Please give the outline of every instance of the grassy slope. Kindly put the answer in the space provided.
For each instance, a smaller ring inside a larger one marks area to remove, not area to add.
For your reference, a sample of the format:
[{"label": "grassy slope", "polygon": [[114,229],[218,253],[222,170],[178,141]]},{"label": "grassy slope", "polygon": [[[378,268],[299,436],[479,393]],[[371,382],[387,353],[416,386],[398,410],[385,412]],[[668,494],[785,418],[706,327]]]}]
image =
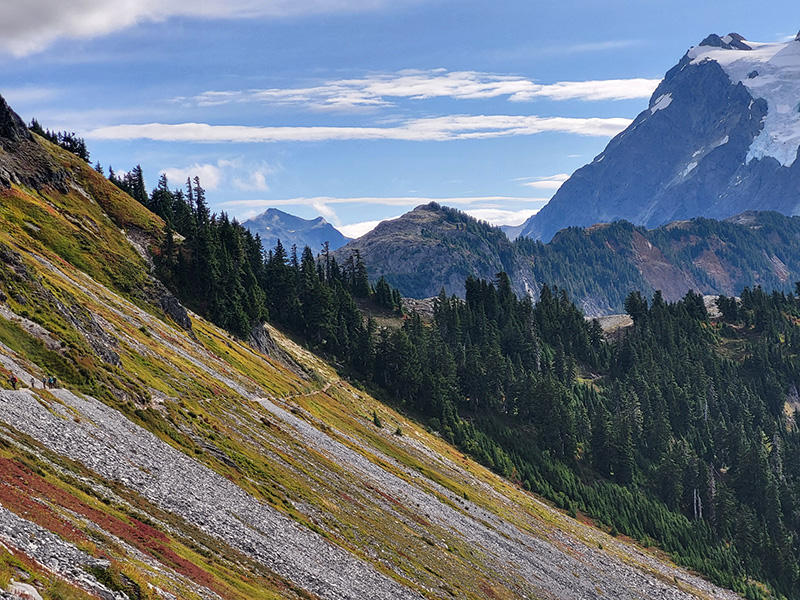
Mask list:
[{"label": "grassy slope", "polygon": [[[304,380],[200,319],[193,319],[196,342],[142,300],[139,290],[146,282],[146,265],[120,233],[120,226],[157,234],[163,223],[110,185],[79,160],[42,141],[90,198],[76,188],[65,194],[17,189],[0,192],[0,243],[21,253],[24,269],[15,261],[0,263],[0,286],[8,298],[0,323],[0,354],[14,358],[35,374],[55,374],[71,389],[97,396],[178,449],[200,461],[291,518],[374,565],[380,572],[430,597],[515,598],[520,594],[513,577],[452,531],[428,520],[423,512],[392,497],[325,452],[306,445],[298,433],[253,399],[265,397],[390,473],[409,482],[465,515],[478,509],[500,517],[534,536],[560,543],[567,552],[579,557],[582,548],[563,543],[564,534],[665,579],[678,578],[687,589],[693,582],[615,538],[568,518],[479,466],[409,420],[342,380],[332,368],[273,330],[275,337],[308,371]],[[112,565],[101,574],[108,585],[153,598],[151,584],[183,598],[198,597],[191,580],[227,598],[306,598],[305,593],[247,557],[160,509],[118,483],[107,481],[65,457],[54,455],[7,423],[0,430],[1,505],[64,537],[91,555],[109,557]],[[115,339],[121,367],[102,363],[59,305],[82,308]],[[0,555],[0,581],[15,568],[27,571],[40,580],[44,598],[82,598],[81,592],[34,565],[19,567],[25,556]],[[34,389],[44,406],[59,401],[45,390]],[[384,427],[376,428],[372,413],[377,413]]]}]

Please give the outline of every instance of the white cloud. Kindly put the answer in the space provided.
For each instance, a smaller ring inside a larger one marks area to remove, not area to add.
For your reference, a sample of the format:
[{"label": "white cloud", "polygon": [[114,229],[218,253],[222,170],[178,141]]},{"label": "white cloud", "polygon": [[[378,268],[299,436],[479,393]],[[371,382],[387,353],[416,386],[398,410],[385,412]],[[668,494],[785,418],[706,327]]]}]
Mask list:
[{"label": "white cloud", "polygon": [[279,169],[273,167],[264,162],[260,162],[253,165],[244,159],[238,158],[236,159],[221,159],[214,163],[195,164],[187,167],[173,167],[162,170],[161,173],[166,174],[171,185],[177,184],[179,186],[189,178],[199,177],[204,188],[211,190],[219,189],[221,184],[227,181],[231,183],[234,188],[244,191],[269,191],[267,177],[277,172]]},{"label": "white cloud", "polygon": [[404,98],[416,100],[446,97],[456,99],[482,99],[506,96],[513,101],[529,101],[540,97],[555,100],[567,100],[576,99],[589,101],[649,98],[660,80],[639,78],[575,82],[571,81],[541,84],[522,77],[467,71],[449,72],[443,69],[425,71],[407,70],[389,74],[377,74],[362,78],[335,80],[304,88],[286,88],[216,91],[208,91],[191,98],[183,97],[172,99],[180,103],[208,106],[236,103],[260,103],[298,105],[319,110],[348,110],[392,106],[391,99]]},{"label": "white cloud", "polygon": [[581,118],[491,115],[457,116],[416,119],[397,126],[377,127],[261,127],[226,125],[213,125],[202,123],[119,125],[97,128],[86,133],[85,137],[92,139],[119,140],[146,139],[169,142],[256,143],[299,141],[362,140],[445,141],[450,140],[528,135],[546,132],[568,133],[586,136],[612,137],[629,125],[632,120],[625,118]]},{"label": "white cloud", "polygon": [[540,86],[536,89],[529,91],[521,91],[513,95],[510,99],[517,101],[525,101],[540,97],[556,100],[569,100],[576,99],[588,101],[625,100],[631,99],[649,98],[661,81],[656,79],[633,78],[629,79],[578,81],[559,82]]},{"label": "white cloud", "polygon": [[[233,186],[237,189],[243,191],[269,191],[269,186],[267,180],[268,177],[276,173],[278,170],[267,164],[262,162],[257,166],[247,170],[247,176],[238,176],[233,178]],[[240,160],[236,165],[239,169],[243,168]]]},{"label": "white cloud", "polygon": [[426,197],[338,197],[319,196],[321,197],[302,197],[287,199],[264,199],[238,200],[222,202],[219,206],[234,209],[242,209],[242,214],[247,210],[257,210],[280,206],[307,206],[316,207],[320,205],[339,204],[351,204],[412,207],[433,202],[454,206],[467,206],[477,204],[487,204],[500,202],[539,203],[544,204],[548,202],[550,198],[511,197],[501,196],[465,197],[432,198]]},{"label": "white cloud", "polygon": [[524,186],[536,189],[551,189],[556,190],[570,177],[569,174],[561,173],[553,176],[533,178],[534,180],[521,184]]},{"label": "white cloud", "polygon": [[381,220],[377,220],[367,221],[345,225],[337,226],[337,228],[344,236],[351,238],[357,238],[362,236],[377,227],[381,222],[395,219],[399,217],[400,215]]},{"label": "white cloud", "polygon": [[469,209],[464,212],[477,219],[485,221],[496,226],[506,225],[515,226],[521,224],[540,210],[539,208],[514,211],[496,208],[487,208],[483,209]]},{"label": "white cloud", "polygon": [[180,187],[189,178],[199,177],[203,187],[208,190],[214,190],[218,189],[221,178],[221,170],[219,165],[194,163],[194,165],[184,168],[170,168],[164,169],[161,173],[166,174],[168,180],[173,188],[176,184]]},{"label": "white cloud", "polygon": [[317,199],[312,202],[312,207],[322,216],[327,220],[337,226],[341,225],[341,221],[335,211],[326,203],[324,199]]},{"label": "white cloud", "polygon": [[69,2],[62,0],[31,0],[19,1],[10,0],[0,3],[0,22],[3,26],[3,34],[0,38],[0,48],[18,57],[42,50],[58,39],[77,39],[101,36],[144,22],[156,22],[175,17],[214,19],[226,19],[264,17],[269,18],[342,12],[357,12],[375,10],[390,4],[385,0],[305,0],[301,2],[282,0],[227,0],[223,2],[216,0],[73,0]]}]

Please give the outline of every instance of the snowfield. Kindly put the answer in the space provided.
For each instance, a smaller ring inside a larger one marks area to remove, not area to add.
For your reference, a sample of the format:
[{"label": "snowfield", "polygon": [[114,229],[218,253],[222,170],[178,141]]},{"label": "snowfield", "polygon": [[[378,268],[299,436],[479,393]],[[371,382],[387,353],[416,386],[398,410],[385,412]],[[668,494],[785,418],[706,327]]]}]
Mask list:
[{"label": "snowfield", "polygon": [[754,98],[764,99],[768,105],[768,113],[764,121],[764,127],[752,144],[746,159],[748,163],[754,159],[774,158],[784,167],[792,166],[797,157],[797,151],[800,144],[800,40],[786,43],[759,43],[747,41],[752,50],[729,49],[709,46],[697,46],[688,51],[693,65],[706,61],[715,61],[725,70],[733,82],[739,82],[746,86]]}]

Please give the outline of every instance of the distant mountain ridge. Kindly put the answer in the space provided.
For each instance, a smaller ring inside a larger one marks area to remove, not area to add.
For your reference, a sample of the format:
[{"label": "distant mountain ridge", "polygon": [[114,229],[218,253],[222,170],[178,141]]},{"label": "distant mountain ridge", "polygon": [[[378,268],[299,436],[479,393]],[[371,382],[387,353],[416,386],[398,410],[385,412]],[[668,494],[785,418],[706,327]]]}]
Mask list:
[{"label": "distant mountain ridge", "polygon": [[667,301],[679,300],[690,289],[705,294],[737,294],[743,287],[760,285],[767,289],[793,289],[794,281],[800,280],[800,217],[787,217],[775,212],[748,212],[723,221],[701,218],[676,222],[651,230],[622,221],[585,228],[571,227],[559,232],[548,244],[522,237],[512,242],[497,228],[476,220],[459,211],[432,203],[419,207],[397,219],[384,223],[338,251],[342,257],[358,249],[373,280],[383,276],[405,296],[417,298],[435,296],[444,288],[447,294],[464,295],[463,278],[470,276],[492,280],[499,271],[508,272],[515,293],[537,297],[543,283],[564,289],[590,316],[619,312],[628,293],[636,289],[648,295],[659,289]]},{"label": "distant mountain ridge", "polygon": [[264,213],[247,220],[243,224],[253,235],[258,234],[261,239],[263,247],[268,250],[274,248],[278,240],[288,250],[292,245],[296,245],[300,250],[306,246],[310,247],[315,253],[319,251],[323,243],[327,241],[332,251],[346,244],[350,240],[321,217],[311,220],[307,220],[274,208],[269,208]]},{"label": "distant mountain ridge", "polygon": [[529,218],[520,235],[548,242],[557,231],[568,226],[585,226],[622,219],[651,228],[673,221],[703,216],[720,220],[748,210],[774,210],[790,216],[800,212],[800,164],[796,161],[800,139],[800,115],[797,101],[800,96],[800,36],[791,42],[775,44],[749,42],[736,33],[721,37],[713,34],[688,51],[675,67],[671,68],[650,99],[649,106],[589,164],[577,170],[539,213]]}]

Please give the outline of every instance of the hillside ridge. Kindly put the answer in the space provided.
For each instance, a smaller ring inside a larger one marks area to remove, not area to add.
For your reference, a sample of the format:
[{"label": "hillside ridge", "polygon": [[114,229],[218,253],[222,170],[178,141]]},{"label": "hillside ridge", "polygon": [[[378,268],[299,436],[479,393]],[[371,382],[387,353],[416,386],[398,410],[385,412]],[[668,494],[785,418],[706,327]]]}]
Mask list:
[{"label": "hillside ridge", "polygon": [[501,270],[509,274],[515,293],[537,297],[543,283],[563,289],[591,316],[622,312],[624,298],[635,289],[649,296],[658,289],[668,301],[678,300],[691,290],[704,294],[736,295],[743,287],[762,286],[769,289],[790,290],[800,277],[798,237],[800,220],[773,212],[748,211],[722,221],[700,218],[673,222],[650,231],[623,221],[560,230],[547,245],[523,237],[510,242],[502,231],[456,210],[431,204],[418,207],[397,219],[383,223],[369,233],[336,252],[338,258],[358,249],[373,281],[382,276],[404,295],[413,298],[437,297],[440,290],[463,297],[465,280],[469,275],[492,281]]}]

